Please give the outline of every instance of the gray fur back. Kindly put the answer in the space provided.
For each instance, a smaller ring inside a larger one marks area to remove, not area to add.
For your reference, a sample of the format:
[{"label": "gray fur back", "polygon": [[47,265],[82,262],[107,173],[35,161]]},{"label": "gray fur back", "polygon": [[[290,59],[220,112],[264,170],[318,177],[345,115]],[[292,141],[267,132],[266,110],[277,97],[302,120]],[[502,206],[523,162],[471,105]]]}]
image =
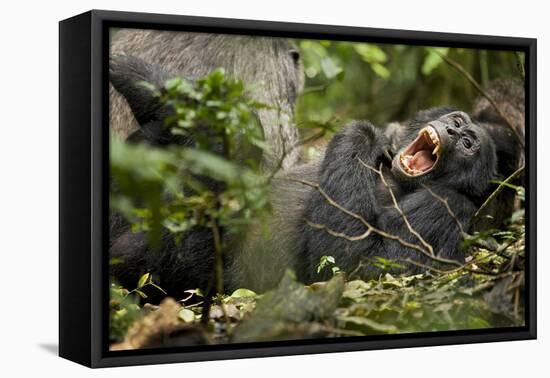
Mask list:
[{"label": "gray fur back", "polygon": [[[251,98],[273,108],[258,110],[258,116],[264,130],[266,141],[273,151],[264,158],[264,166],[268,169],[275,166],[285,150],[288,153],[283,163],[283,168],[291,167],[300,161],[300,150],[292,147],[298,143],[298,134],[294,120],[294,110],[296,98],[303,86],[303,68],[298,57],[297,48],[291,40],[275,38],[165,31],[130,29],[123,29],[114,35],[111,45],[111,53],[133,55],[166,70],[170,75],[187,77],[192,79],[204,76],[216,68],[223,67],[229,76],[243,80]],[[110,128],[123,139],[136,130],[138,126],[125,100],[110,86]]]},{"label": "gray fur back", "polygon": [[276,177],[273,182],[270,195],[273,212],[265,230],[259,224],[252,227],[246,234],[246,238],[242,244],[233,251],[234,254],[226,275],[229,281],[227,285],[229,290],[234,290],[241,286],[261,292],[273,288],[278,284],[287,268],[295,268],[301,257],[302,241],[300,230],[303,225],[303,211],[312,188],[296,181],[296,179],[317,183],[320,160],[292,168]]}]

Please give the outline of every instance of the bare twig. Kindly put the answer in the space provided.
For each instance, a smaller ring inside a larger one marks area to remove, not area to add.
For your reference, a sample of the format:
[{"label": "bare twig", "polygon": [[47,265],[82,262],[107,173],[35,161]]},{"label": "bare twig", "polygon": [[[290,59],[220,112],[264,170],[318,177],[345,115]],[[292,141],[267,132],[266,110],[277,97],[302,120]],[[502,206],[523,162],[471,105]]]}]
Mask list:
[{"label": "bare twig", "polygon": [[[213,235],[215,247],[215,267],[216,285],[216,289],[219,294],[223,294],[224,290],[223,269],[223,248],[219,226],[216,219],[212,219],[211,223],[211,227]],[[226,326],[228,334],[231,331],[230,326],[230,321],[224,305],[223,301],[221,301],[220,306]]]},{"label": "bare twig", "polygon": [[361,158],[357,157],[360,163],[367,168],[378,174],[382,182],[387,189],[391,196],[394,207],[401,216],[406,226],[410,233],[414,235],[433,257],[435,255],[432,246],[413,228],[405,214],[402,209],[399,205],[396,197],[391,186],[387,182],[383,174],[382,169],[377,169],[364,162]]},{"label": "bare twig", "polygon": [[279,160],[277,164],[268,177],[266,181],[266,184],[272,183],[271,182],[277,173],[282,169],[284,161],[288,153],[286,150],[286,145],[282,137],[282,150],[283,150]]},{"label": "bare twig", "polygon": [[[522,238],[525,234],[526,233],[522,232],[517,235],[517,238],[509,240],[506,244],[503,245],[498,247],[496,251],[494,253],[501,257],[508,258],[506,259],[511,260],[511,257],[505,255],[506,250],[512,245]],[[514,255],[518,252],[513,252],[513,256]]]},{"label": "bare twig", "polygon": [[316,229],[323,230],[330,234],[331,235],[336,237],[343,238],[350,241],[357,241],[362,240],[366,238],[372,233],[372,229],[368,228],[367,231],[362,234],[354,236],[350,236],[333,230],[327,227],[326,225],[314,223],[310,221],[307,219],[305,219],[305,222],[311,227]]},{"label": "bare twig", "polygon": [[397,261],[401,261],[428,270],[441,274],[446,274],[454,272],[455,270],[459,270],[462,269],[462,266],[458,268],[454,269],[446,270],[439,269],[429,265],[418,262],[409,258],[405,258],[407,259],[397,259]]},{"label": "bare twig", "polygon": [[520,292],[519,288],[520,287],[516,288],[514,295],[514,310],[513,312],[515,320],[518,321],[519,318],[520,320],[519,311],[519,306]]},{"label": "bare twig", "polygon": [[278,172],[283,168],[283,164],[286,157],[296,149],[304,145],[317,140],[321,138],[326,134],[326,130],[322,130],[322,131],[311,136],[291,146],[289,150],[286,149],[286,144],[282,140],[282,147],[283,151],[275,167],[269,175],[266,180],[266,184],[270,184]]},{"label": "bare twig", "polygon": [[451,58],[446,55],[441,53],[434,49],[432,51],[439,55],[445,62],[454,68],[462,74],[475,88],[480,94],[488,100],[513,133],[523,149],[524,147],[524,141],[522,137],[509,119],[489,93],[485,90],[482,87],[473,77],[470,73],[465,70],[460,64]]},{"label": "bare twig", "polygon": [[[287,180],[294,181],[316,189],[324,198],[329,204],[349,216],[360,221],[367,229],[367,232],[374,233],[380,236],[397,242],[403,246],[413,249],[433,260],[440,263],[458,266],[462,266],[462,264],[454,260],[451,260],[439,257],[432,254],[424,247],[407,241],[396,235],[390,234],[373,226],[364,217],[345,208],[336,202],[316,183],[311,182],[299,179],[287,178]],[[330,230],[331,235],[349,240],[352,238],[357,238],[360,236],[349,236],[330,229],[325,225],[313,224],[317,229],[321,228],[326,231]],[[368,235],[361,238],[365,239]]]},{"label": "bare twig", "polygon": [[507,291],[508,293],[513,291],[524,286],[524,272],[522,271],[516,271],[514,272],[508,272],[509,274],[508,275],[512,276],[512,280],[511,281],[508,285],[507,287]]},{"label": "bare twig", "polygon": [[324,85],[321,85],[309,87],[304,88],[304,89],[300,94],[303,96],[307,95],[312,93],[323,92],[328,88],[328,85],[326,84],[322,84]]},{"label": "bare twig", "polygon": [[525,169],[525,165],[523,165],[510,175],[510,176],[500,183],[498,187],[493,191],[485,201],[478,209],[474,215],[474,218],[476,218],[480,215],[482,211],[496,196],[507,184],[515,178],[519,176],[524,170]]},{"label": "bare twig", "polygon": [[422,184],[422,185],[432,196],[438,200],[445,206],[448,213],[454,220],[458,226],[462,236],[464,237],[466,234],[464,228],[462,224],[448,203],[448,199],[440,196],[432,190],[426,185]]},{"label": "bare twig", "polygon": [[320,132],[316,133],[305,139],[301,141],[296,145],[292,148],[296,148],[298,147],[306,144],[311,143],[325,136],[327,132],[327,130],[321,130]]},{"label": "bare twig", "polygon": [[[418,266],[437,273],[444,274],[451,274],[468,268],[469,266],[482,261],[484,258],[473,259],[455,268],[450,269],[446,270],[435,268],[431,266],[417,262],[408,258],[406,259],[397,260],[400,261],[407,262],[413,265]],[[485,274],[476,270],[467,270],[470,272],[480,274]]]},{"label": "bare twig", "polygon": [[478,285],[472,289],[472,295],[481,292],[490,288],[494,287],[495,283],[494,281],[488,281]]}]

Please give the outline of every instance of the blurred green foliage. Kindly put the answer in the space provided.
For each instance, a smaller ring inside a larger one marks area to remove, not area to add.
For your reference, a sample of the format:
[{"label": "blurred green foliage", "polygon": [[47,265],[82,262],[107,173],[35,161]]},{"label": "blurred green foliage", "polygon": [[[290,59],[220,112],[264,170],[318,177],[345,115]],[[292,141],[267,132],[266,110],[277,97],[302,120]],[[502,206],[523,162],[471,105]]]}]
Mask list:
[{"label": "blurred green foliage", "polygon": [[464,67],[477,81],[483,85],[496,78],[522,78],[518,59],[523,59],[522,55],[511,51],[500,51],[397,45],[329,41],[301,40],[299,46],[303,59],[306,76],[306,87],[298,102],[297,119],[299,125],[328,122],[340,126],[352,119],[368,119],[379,126],[388,122],[406,120],[419,110],[435,106],[452,105],[469,111],[473,101],[478,96],[474,88],[462,75],[444,62],[439,54],[447,55]]},{"label": "blurred green foliage", "polygon": [[111,282],[110,292],[109,311],[110,318],[109,331],[109,337],[111,342],[119,342],[123,339],[132,323],[141,317],[141,309],[137,302],[135,296],[129,295],[129,291]]},{"label": "blurred green foliage", "polygon": [[155,147],[145,144],[128,144],[115,137],[111,138],[110,166],[113,181],[110,202],[113,209],[121,213],[132,225],[134,231],[148,231],[152,245],[158,244],[162,227],[175,234],[182,234],[195,225],[212,227],[214,223],[229,232],[236,232],[239,227],[268,213],[267,184],[259,169],[259,159],[251,158],[256,150],[264,150],[263,134],[260,126],[253,114],[254,110],[264,106],[244,97],[242,82],[225,78],[223,70],[219,69],[194,83],[178,78],[168,80],[163,89],[149,88],[162,103],[174,106],[175,114],[165,119],[165,127],[170,127],[174,134],[193,135],[194,145],[175,145],[167,147]]}]

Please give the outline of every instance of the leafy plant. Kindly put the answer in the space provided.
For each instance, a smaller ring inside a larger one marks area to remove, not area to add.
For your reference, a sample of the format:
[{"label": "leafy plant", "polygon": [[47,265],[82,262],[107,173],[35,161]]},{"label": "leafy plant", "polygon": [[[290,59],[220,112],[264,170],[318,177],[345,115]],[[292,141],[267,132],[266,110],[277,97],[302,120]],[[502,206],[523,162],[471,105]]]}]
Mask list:
[{"label": "leafy plant", "polygon": [[267,182],[258,165],[258,157],[268,149],[264,142],[262,129],[253,112],[266,106],[247,98],[242,82],[227,78],[222,69],[218,69],[192,83],[180,77],[168,80],[161,89],[150,88],[161,103],[174,109],[173,114],[164,119],[164,126],[174,134],[184,136],[189,143],[158,148],[143,144],[129,144],[111,137],[111,171],[112,177],[111,206],[131,223],[133,231],[146,231],[153,249],[159,245],[162,232],[168,232],[181,239],[194,227],[206,227],[212,232],[214,244],[212,253],[216,253],[218,292],[223,292],[221,267],[224,244],[222,229],[225,235],[238,232],[251,222],[263,219],[270,209],[267,193]]},{"label": "leafy plant", "polygon": [[153,287],[161,292],[166,293],[163,289],[154,283],[150,273],[145,273],[138,281],[136,288],[129,290],[113,282],[110,285],[110,300],[109,304],[110,314],[110,341],[121,341],[124,337],[131,324],[142,316],[141,310],[139,303],[138,297],[147,298],[147,296],[142,290],[148,286]]},{"label": "leafy plant", "polygon": [[336,267],[336,262],[334,257],[332,256],[322,256],[318,265],[317,266],[317,273],[319,274],[326,268],[330,267],[330,269],[333,274],[333,275],[338,273],[342,271],[340,269],[337,265]]},{"label": "leafy plant", "polygon": [[141,317],[141,309],[138,304],[136,299],[132,296],[128,297],[128,290],[121,287],[111,282],[110,291],[109,314],[110,314],[109,335],[111,342],[122,341],[127,332],[128,329],[133,322]]}]

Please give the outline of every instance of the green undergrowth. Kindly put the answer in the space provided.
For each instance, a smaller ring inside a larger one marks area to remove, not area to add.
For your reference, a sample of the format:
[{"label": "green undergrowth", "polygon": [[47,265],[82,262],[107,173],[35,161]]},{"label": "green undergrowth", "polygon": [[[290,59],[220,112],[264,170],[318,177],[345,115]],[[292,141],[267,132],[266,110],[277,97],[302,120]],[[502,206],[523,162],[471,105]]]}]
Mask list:
[{"label": "green undergrowth", "polygon": [[[386,272],[371,280],[348,279],[345,272],[333,268],[332,279],[306,286],[296,281],[293,271],[288,270],[276,289],[260,294],[242,287],[229,295],[215,297],[207,322],[202,319],[202,293],[198,290],[188,290],[188,296],[178,301],[178,311],[169,316],[177,317],[177,323],[189,328],[201,329],[206,343],[248,342],[313,338],[359,336],[522,326],[524,322],[524,227],[520,223],[511,225],[505,230],[471,236],[466,244],[482,244],[486,247],[470,247],[465,264],[461,268],[443,271],[427,270],[420,274],[396,276]],[[130,291],[113,285],[111,304],[111,341],[116,342],[124,341],[125,332],[134,323],[144,322],[149,314],[162,310],[162,306],[139,305],[140,287]],[[140,285],[152,284],[149,276],[140,280]],[[325,258],[325,263],[338,264],[332,258]],[[170,338],[170,330],[162,330],[167,333]]]}]

